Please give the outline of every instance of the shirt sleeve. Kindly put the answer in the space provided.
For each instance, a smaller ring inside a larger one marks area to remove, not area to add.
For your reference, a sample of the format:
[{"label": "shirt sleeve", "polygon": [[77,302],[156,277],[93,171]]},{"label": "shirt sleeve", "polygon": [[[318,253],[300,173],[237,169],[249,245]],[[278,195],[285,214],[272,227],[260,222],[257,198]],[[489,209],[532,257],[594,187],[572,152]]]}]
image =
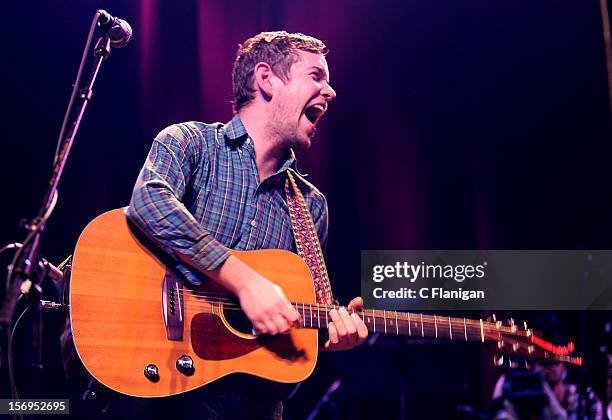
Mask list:
[{"label": "shirt sleeve", "polygon": [[183,197],[194,173],[199,170],[206,174],[210,163],[209,150],[206,139],[194,135],[192,129],[184,124],[170,126],[156,137],[134,188],[129,206],[126,211],[126,216],[169,256],[178,261],[185,263],[202,271],[212,270],[220,266],[230,255],[229,250],[216,240],[193,216],[182,202]]}]

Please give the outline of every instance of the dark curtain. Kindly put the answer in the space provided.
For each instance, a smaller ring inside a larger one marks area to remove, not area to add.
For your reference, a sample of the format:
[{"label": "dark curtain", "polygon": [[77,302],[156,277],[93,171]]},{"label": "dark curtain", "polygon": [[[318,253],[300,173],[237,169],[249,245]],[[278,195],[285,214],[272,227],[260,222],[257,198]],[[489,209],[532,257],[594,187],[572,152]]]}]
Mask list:
[{"label": "dark curtain", "polygon": [[[4,5],[2,67],[2,193],[0,243],[23,238],[17,222],[36,213],[49,175],[55,142],[92,15],[98,6],[131,22],[135,34],[126,48],[113,51],[103,68],[61,184],[59,200],[43,244],[44,255],[55,263],[70,254],[84,225],[101,212],[127,204],[134,182],[155,134],[171,123],[189,120],[224,121],[231,119],[231,69],[238,44],[259,31],[281,29],[318,36],[328,45],[331,82],[339,95],[322,121],[311,150],[299,152],[299,166],[328,198],[331,218],[328,263],[336,295],[342,302],[360,293],[359,262],[361,249],[612,249],[611,140],[603,35],[598,1],[373,1],[222,1],[218,0],[73,2],[15,2]],[[391,416],[399,413],[399,390],[407,391],[408,406],[417,411],[463,403],[485,408],[494,371],[481,368],[484,358],[479,347],[404,347],[394,344],[377,351],[366,349],[348,356],[324,356],[315,379],[305,386],[304,408],[309,406],[337,374],[345,379],[345,402],[365,389],[359,385],[366,377],[379,392],[369,400]],[[309,410],[292,408],[298,418]],[[433,393],[439,386],[449,398]]]}]

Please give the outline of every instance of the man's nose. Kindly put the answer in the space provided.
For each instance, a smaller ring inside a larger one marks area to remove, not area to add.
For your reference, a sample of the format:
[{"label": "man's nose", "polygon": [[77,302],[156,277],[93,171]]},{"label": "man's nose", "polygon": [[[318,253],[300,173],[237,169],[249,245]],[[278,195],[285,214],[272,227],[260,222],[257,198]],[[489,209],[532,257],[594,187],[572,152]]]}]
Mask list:
[{"label": "man's nose", "polygon": [[329,83],[325,82],[322,89],[322,94],[328,102],[336,98],[336,93]]}]

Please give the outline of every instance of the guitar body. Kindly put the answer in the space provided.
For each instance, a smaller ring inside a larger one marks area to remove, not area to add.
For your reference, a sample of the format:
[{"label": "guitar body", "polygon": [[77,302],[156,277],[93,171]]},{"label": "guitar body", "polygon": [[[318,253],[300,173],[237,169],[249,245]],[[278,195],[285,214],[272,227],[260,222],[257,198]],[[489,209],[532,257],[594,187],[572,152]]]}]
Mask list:
[{"label": "guitar body", "polygon": [[[70,315],[75,346],[84,365],[91,375],[107,387],[124,394],[142,397],[157,397],[178,394],[197,388],[231,373],[241,372],[284,383],[298,382],[308,377],[316,364],[318,346],[316,329],[292,329],[289,335],[256,337],[247,330],[237,327],[231,315],[240,313],[237,303],[228,293],[210,280],[197,290],[183,287],[156,256],[140,242],[130,226],[121,208],[103,214],[92,221],[81,234],[74,253],[70,294]],[[291,302],[315,303],[315,295],[309,269],[297,255],[283,250],[262,250],[258,251],[232,251],[235,256],[282,288]],[[177,360],[183,356],[190,358],[194,366],[187,373],[177,368]],[[154,365],[158,373],[154,379],[144,375],[145,367]]]}]

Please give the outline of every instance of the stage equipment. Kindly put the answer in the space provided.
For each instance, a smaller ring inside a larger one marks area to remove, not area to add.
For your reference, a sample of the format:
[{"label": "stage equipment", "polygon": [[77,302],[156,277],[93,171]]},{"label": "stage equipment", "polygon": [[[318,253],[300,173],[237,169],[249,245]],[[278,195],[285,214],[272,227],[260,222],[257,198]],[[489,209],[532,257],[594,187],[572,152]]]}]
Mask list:
[{"label": "stage equipment", "polygon": [[[49,275],[56,280],[61,278],[61,272],[56,271],[41,255],[40,248],[41,237],[58,200],[58,187],[65,165],[88,103],[93,94],[93,87],[103,61],[109,57],[112,47],[123,47],[128,43],[132,32],[128,22],[113,17],[103,10],[97,10],[94,15],[64,118],[58,139],[51,178],[38,215],[23,226],[28,230],[25,240],[17,248],[11,263],[8,268],[6,294],[0,310],[0,329],[6,330],[9,346],[9,370],[12,398],[19,398],[14,383],[12,367],[11,328],[18,300],[27,301],[27,307],[30,312],[30,321],[29,330],[31,337],[31,346],[27,349],[30,353],[32,364],[40,372],[42,368],[41,339],[42,333],[41,310],[41,282]],[[93,51],[94,61],[85,85],[81,86],[82,77],[94,34],[98,25],[102,33]],[[37,378],[29,378],[35,385],[30,389],[39,389]]]}]

